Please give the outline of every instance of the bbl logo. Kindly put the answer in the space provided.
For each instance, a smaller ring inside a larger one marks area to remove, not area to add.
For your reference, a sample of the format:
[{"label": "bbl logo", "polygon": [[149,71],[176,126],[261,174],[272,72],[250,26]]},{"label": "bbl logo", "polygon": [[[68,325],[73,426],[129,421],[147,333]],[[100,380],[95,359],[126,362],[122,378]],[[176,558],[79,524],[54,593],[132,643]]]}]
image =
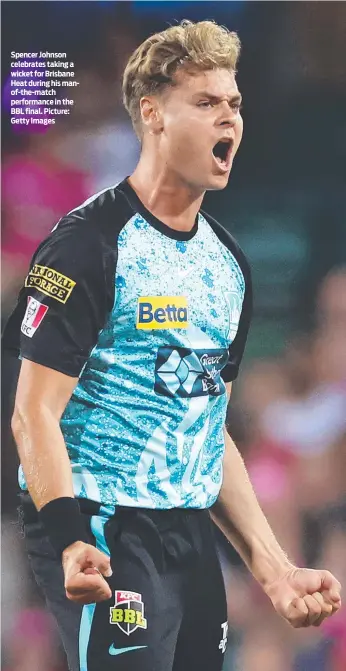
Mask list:
[{"label": "bbl logo", "polygon": [[115,606],[110,608],[110,624],[116,624],[125,634],[130,635],[138,628],[147,629],[147,621],[144,617],[144,604],[142,600],[141,594],[130,591],[117,590],[115,593]]}]

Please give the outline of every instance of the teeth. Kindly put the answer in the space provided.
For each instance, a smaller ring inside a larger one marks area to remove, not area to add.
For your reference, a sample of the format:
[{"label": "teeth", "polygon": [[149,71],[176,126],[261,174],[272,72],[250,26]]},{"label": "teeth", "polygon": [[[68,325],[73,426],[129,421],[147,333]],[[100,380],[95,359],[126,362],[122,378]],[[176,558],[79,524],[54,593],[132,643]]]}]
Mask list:
[{"label": "teeth", "polygon": [[218,162],[222,165],[227,165],[227,161],[222,159],[219,157],[215,157]]}]

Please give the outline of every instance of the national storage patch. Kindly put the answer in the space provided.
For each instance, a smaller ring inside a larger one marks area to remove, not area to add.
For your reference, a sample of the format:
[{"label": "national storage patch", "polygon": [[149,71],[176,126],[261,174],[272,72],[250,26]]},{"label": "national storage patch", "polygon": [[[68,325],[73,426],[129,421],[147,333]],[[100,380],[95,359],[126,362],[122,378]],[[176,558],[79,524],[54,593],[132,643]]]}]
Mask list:
[{"label": "national storage patch", "polygon": [[137,319],[136,323],[137,329],[145,329],[149,330],[153,329],[188,328],[188,305],[186,297],[182,296],[142,296],[138,298],[137,315]]},{"label": "national storage patch", "polygon": [[59,272],[51,268],[37,264],[35,264],[29,273],[25,281],[25,286],[37,289],[46,295],[49,296],[62,303],[66,303],[71,294],[76,282]]}]

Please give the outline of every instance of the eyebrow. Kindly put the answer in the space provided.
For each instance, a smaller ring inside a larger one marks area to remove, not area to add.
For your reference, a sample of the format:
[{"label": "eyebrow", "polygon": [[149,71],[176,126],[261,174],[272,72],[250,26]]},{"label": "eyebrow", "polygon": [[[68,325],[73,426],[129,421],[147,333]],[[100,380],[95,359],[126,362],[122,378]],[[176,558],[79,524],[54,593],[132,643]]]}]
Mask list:
[{"label": "eyebrow", "polygon": [[[205,91],[195,93],[195,97],[206,98],[207,98],[216,102],[220,102],[224,99],[222,97],[214,95],[209,92]],[[241,95],[238,91],[235,95],[227,96],[230,102],[242,102],[242,97]]]}]

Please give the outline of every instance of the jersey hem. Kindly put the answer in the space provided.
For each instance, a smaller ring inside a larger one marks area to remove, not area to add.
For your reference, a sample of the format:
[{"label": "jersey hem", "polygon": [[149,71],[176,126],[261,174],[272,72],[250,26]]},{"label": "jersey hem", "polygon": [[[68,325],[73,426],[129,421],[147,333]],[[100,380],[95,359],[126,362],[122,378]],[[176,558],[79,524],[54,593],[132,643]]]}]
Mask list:
[{"label": "jersey hem", "polygon": [[22,359],[26,359],[33,362],[69,376],[70,377],[75,378],[75,377],[79,378],[80,373],[82,369],[85,364],[84,363],[80,370],[76,371],[72,371],[66,367],[57,363],[50,361],[44,357],[38,356],[35,354],[31,355],[31,354],[21,352],[20,355]]}]

